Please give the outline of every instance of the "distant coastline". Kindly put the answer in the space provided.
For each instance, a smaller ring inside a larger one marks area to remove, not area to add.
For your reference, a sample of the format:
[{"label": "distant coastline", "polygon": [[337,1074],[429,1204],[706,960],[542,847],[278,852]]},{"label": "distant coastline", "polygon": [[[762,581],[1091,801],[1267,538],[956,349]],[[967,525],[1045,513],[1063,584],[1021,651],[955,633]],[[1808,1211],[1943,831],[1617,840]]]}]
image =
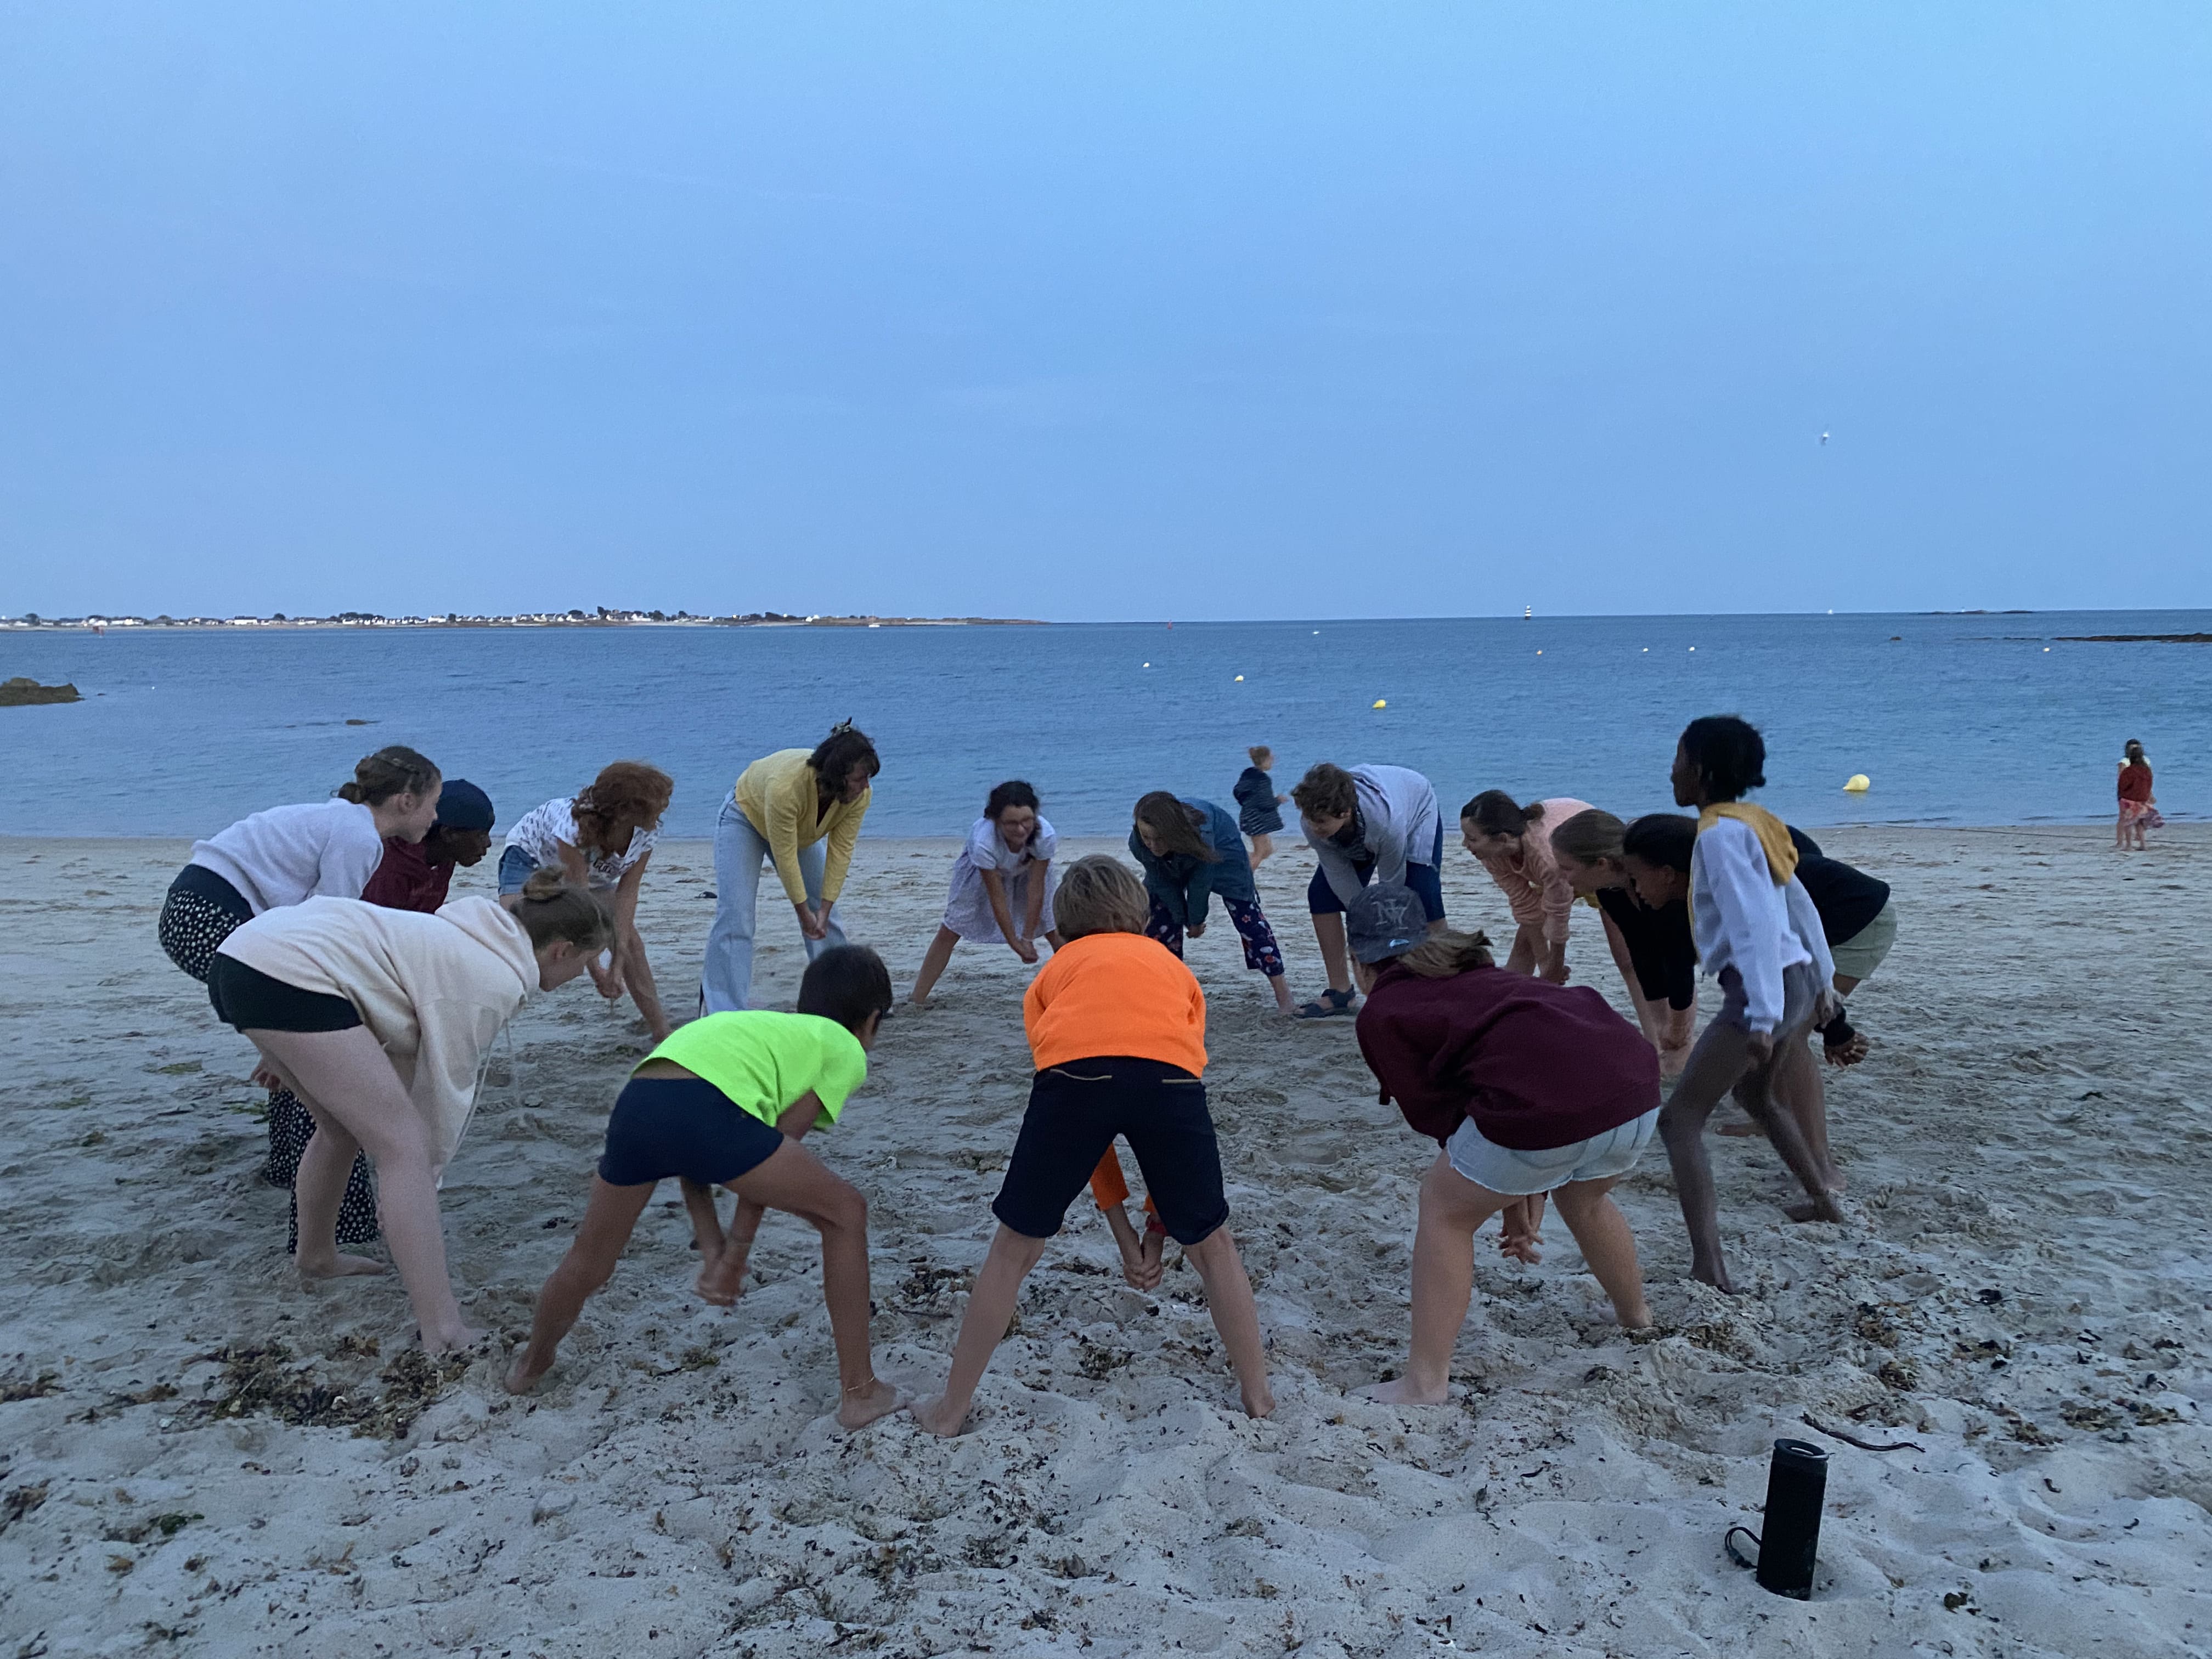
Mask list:
[{"label": "distant coastline", "polygon": [[0,629],[32,630],[216,629],[475,629],[655,627],[666,628],[794,627],[838,628],[939,627],[1025,627],[1050,625],[1039,619],[981,617],[917,617],[867,615],[828,616],[764,612],[714,616],[602,608],[504,615],[385,616],[376,613],[347,611],[327,617],[251,616],[172,617],[94,614],[82,617],[46,617],[32,612],[18,617],[0,617]]}]

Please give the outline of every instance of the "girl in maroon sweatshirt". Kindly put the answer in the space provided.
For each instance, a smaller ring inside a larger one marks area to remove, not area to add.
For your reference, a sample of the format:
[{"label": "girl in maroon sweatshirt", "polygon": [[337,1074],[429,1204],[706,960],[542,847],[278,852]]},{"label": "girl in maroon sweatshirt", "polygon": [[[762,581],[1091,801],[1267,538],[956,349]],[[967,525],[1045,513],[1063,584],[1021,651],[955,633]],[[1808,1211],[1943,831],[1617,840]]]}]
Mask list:
[{"label": "girl in maroon sweatshirt", "polygon": [[1364,890],[1346,911],[1348,941],[1366,1002],[1358,1018],[1358,1043],[1387,1102],[1397,1102],[1410,1127],[1440,1142],[1441,1152],[1422,1181],[1413,1267],[1411,1351],[1401,1378],[1364,1390],[1369,1397],[1391,1403],[1431,1403],[1446,1398],[1453,1347],[1472,1299],[1474,1234],[1493,1215],[1504,1212],[1506,1252],[1532,1261],[1546,1194],[1550,1194],[1624,1328],[1640,1329],[1651,1324],[1632,1234],[1608,1192],[1655,1137],[1660,1103],[1656,1052],[1591,988],[1566,987],[1496,968],[1481,935],[1429,934],[1421,901],[1402,885],[1376,883]]}]

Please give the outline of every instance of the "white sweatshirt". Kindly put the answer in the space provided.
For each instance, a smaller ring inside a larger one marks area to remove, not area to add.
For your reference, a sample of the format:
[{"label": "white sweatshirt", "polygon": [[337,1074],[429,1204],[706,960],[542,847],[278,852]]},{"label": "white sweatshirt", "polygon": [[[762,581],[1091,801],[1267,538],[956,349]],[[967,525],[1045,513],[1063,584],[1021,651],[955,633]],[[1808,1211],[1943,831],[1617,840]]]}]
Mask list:
[{"label": "white sweatshirt", "polygon": [[434,1162],[441,1173],[458,1146],[471,1112],[480,1073],[492,1041],[539,981],[534,952],[522,925],[498,902],[481,897],[458,898],[433,915],[386,908],[351,899],[319,896],[258,917],[232,932],[217,950],[274,978],[306,990],[347,999],[380,1042],[432,1131]]},{"label": "white sweatshirt", "polygon": [[369,806],[336,799],[324,802],[280,806],[257,813],[194,845],[191,861],[223,878],[246,899],[255,915],[297,903],[314,894],[357,899],[383,858],[385,848]]},{"label": "white sweatshirt", "polygon": [[[1430,864],[1437,854],[1438,807],[1432,785],[1424,775],[1409,769],[1379,763],[1351,768],[1362,825],[1364,848],[1373,856],[1372,880],[1403,884],[1408,863]],[[1337,899],[1348,905],[1361,890],[1358,869],[1346,850],[1307,828],[1304,833]]]},{"label": "white sweatshirt", "polygon": [[1809,897],[1793,876],[1784,886],[1777,886],[1756,831],[1737,818],[1723,817],[1695,839],[1691,862],[1691,905],[1694,939],[1705,975],[1717,979],[1725,967],[1735,967],[1745,988],[1747,1026],[1754,1032],[1772,1032],[1784,1010],[1783,972],[1790,965],[1818,961],[1794,912],[1800,905],[1811,920],[1810,935],[1826,957],[1826,946]]}]

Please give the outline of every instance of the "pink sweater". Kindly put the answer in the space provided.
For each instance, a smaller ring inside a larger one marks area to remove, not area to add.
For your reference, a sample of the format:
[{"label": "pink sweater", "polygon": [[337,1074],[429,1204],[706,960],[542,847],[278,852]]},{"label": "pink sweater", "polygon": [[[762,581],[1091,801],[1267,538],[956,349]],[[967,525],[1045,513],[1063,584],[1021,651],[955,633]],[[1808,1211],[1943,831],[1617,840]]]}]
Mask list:
[{"label": "pink sweater", "polygon": [[1544,940],[1563,945],[1568,936],[1569,914],[1576,895],[1556,867],[1549,840],[1551,832],[1572,817],[1591,809],[1589,804],[1570,797],[1542,800],[1543,816],[1529,823],[1519,856],[1480,860],[1507,901],[1514,921],[1518,927],[1540,929]]}]

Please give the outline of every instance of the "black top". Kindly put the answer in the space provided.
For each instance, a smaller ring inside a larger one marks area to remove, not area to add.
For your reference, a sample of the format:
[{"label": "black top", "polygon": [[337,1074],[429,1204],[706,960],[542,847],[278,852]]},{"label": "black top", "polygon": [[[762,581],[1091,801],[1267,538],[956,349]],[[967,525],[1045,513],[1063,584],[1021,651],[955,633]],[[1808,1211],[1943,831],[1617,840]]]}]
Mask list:
[{"label": "black top", "polygon": [[1698,960],[1686,901],[1678,900],[1656,910],[1644,907],[1624,888],[1599,889],[1595,896],[1601,909],[1624,937],[1643,998],[1649,1002],[1662,1000],[1674,1010],[1687,1009],[1694,1004]]},{"label": "black top", "polygon": [[1276,788],[1271,775],[1256,765],[1247,766],[1235,785],[1231,794],[1240,808],[1239,829],[1247,835],[1273,834],[1285,829],[1284,822],[1276,800]]},{"label": "black top", "polygon": [[1826,939],[1831,947],[1844,943],[1863,930],[1889,902],[1889,885],[1848,865],[1826,856],[1813,839],[1793,826],[1789,831],[1801,857],[1796,872],[1820,917]]}]

